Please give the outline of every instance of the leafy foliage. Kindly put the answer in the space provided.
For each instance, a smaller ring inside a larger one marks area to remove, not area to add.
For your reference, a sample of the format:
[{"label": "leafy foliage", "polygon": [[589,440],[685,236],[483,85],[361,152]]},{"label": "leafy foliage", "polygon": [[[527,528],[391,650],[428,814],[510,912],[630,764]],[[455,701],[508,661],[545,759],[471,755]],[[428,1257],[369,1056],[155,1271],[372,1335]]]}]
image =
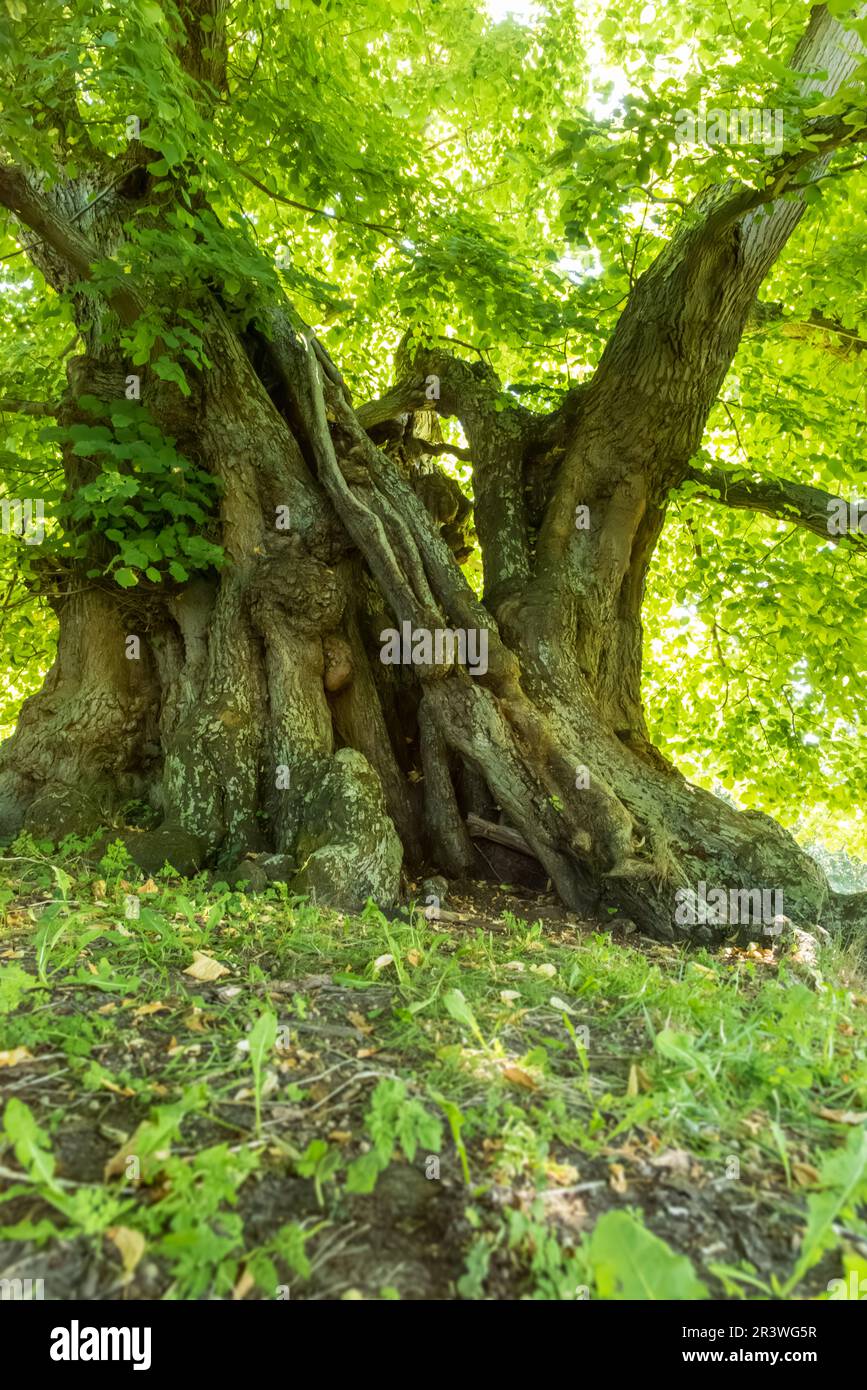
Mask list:
[{"label": "leafy foliage", "polygon": [[[223,549],[197,532],[207,525],[216,500],[216,482],[206,470],[194,467],[175,450],[173,441],[164,437],[144,407],[133,401],[109,404],[82,396],[78,404],[93,417],[93,423],[50,428],[45,434],[70,447],[72,454],[99,462],[99,469],[92,481],[80,485],[68,507],[62,508],[69,520],[74,555],[86,558],[92,553],[94,541],[104,537],[118,549],[105,568],[122,587],[131,587],[143,578],[159,584],[165,575],[180,583],[189,578],[191,571],[221,564]],[[94,577],[103,572],[96,568],[88,572]]]}]

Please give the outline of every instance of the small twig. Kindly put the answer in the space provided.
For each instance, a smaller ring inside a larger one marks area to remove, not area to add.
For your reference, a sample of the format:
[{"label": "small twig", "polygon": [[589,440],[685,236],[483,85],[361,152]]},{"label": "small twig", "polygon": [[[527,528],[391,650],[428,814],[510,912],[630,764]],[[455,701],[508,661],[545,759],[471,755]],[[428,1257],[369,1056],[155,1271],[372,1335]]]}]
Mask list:
[{"label": "small twig", "polygon": [[369,1070],[355,1075],[310,1107],[304,1109],[303,1114],[304,1119],[322,1106],[333,1100],[336,1096],[349,1087],[363,1080],[374,1078],[378,1080],[387,1077],[396,1080],[401,1080],[394,1072],[387,1071]]},{"label": "small twig", "polygon": [[547,1189],[541,1195],[543,1199],[555,1196],[576,1194],[597,1189],[607,1187],[607,1180],[595,1180],[593,1181],[587,1181],[568,1187]]},{"label": "small twig", "polygon": [[[25,1183],[36,1189],[36,1185],[26,1172],[17,1172],[0,1165],[0,1176],[15,1183]],[[52,1184],[60,1187],[71,1188],[87,1188],[94,1187],[94,1183],[75,1181],[53,1176],[51,1180]]]}]

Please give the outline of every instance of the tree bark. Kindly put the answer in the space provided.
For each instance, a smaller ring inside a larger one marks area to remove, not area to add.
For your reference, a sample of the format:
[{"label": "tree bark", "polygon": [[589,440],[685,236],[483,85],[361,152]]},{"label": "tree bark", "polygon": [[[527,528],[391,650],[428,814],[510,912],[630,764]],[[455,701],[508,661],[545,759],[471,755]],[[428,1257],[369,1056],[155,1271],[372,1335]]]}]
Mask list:
[{"label": "tree bark", "polygon": [[[247,855],[260,855],[267,872],[324,902],[392,905],[401,891],[401,870],[434,866],[458,876],[485,866],[473,843],[480,830],[538,860],[566,905],[581,912],[625,912],[652,936],[710,941],[730,933],[732,924],[678,919],[683,892],[704,883],[733,891],[782,892],[785,913],[802,924],[834,920],[839,907],[821,871],[768,816],[739,813],[686,782],[650,742],[641,696],[642,610],[648,567],[663,527],[669,490],[693,476],[728,504],[793,515],[813,529],[819,498],[796,485],[772,488],[690,472],[690,463],[765,276],[803,213],[801,201],[780,199],[802,158],[776,169],[762,192],[731,186],[708,190],[633,292],[592,380],[548,418],[515,407],[490,370],[434,349],[398,353],[398,380],[385,398],[355,408],[337,367],[279,292],[246,285],[243,316],[219,285],[191,296],[209,368],[189,373],[189,397],[145,367],[141,401],[180,453],[216,480],[224,564],[185,583],[141,584],[130,592],[87,575],[106,547],[67,565],[51,599],[61,623],[57,659],[42,691],[25,704],[17,732],[0,750],[0,829],[55,835],[113,825],[142,867],[231,871]],[[118,326],[135,324],[156,289],[131,277],[105,293],[100,310],[74,286],[121,256],[128,203],[142,192],[126,164],[94,204],[96,170],[46,191],[33,171],[0,169],[0,200],[31,234],[27,252],[59,292],[72,294],[86,352],[69,362],[67,398],[43,409],[67,424],[81,418],[80,397],[120,400],[129,367],[118,348]],[[431,410],[461,419],[472,463],[475,523],[484,562],[484,596],[477,599],[462,571],[469,503],[433,461],[444,449]],[[485,637],[486,670],[424,654],[410,664],[382,664],[383,633],[403,625],[425,633],[461,630]],[[804,69],[828,67],[833,92],[857,61],[834,20],[820,10],[794,60]],[[188,5],[184,63],[201,92],[220,89],[225,52],[218,38],[203,45],[197,24],[210,6]],[[68,450],[64,460],[69,496],[99,469]],[[738,926],[752,936],[769,925],[750,909]],[[814,158],[847,137],[834,129]]]}]

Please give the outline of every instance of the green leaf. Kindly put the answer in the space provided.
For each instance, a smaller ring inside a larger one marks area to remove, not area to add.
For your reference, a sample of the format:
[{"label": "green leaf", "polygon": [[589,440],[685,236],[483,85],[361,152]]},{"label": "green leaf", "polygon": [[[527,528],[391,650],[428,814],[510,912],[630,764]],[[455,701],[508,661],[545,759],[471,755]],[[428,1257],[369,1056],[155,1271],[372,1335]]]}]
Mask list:
[{"label": "green leaf", "polygon": [[807,1223],[801,1243],[799,1257],[792,1275],[785,1285],[785,1293],[790,1292],[810,1268],[818,1262],[825,1250],[837,1244],[837,1237],[833,1230],[834,1223],[854,1210],[857,1205],[867,1200],[867,1127],[860,1125],[850,1136],[844,1149],[828,1156],[822,1164],[818,1181],[822,1191],[811,1194],[807,1200]]},{"label": "green leaf", "polygon": [[28,1106],[16,1096],[7,1101],[4,1113],[4,1128],[7,1138],[12,1144],[16,1157],[33,1181],[43,1183],[52,1190],[58,1186],[54,1178],[55,1161],[48,1148],[48,1137],[38,1124]]},{"label": "green leaf", "polygon": [[272,1055],[276,1039],[278,1023],[276,1013],[267,1009],[260,1016],[249,1033],[249,1055],[254,1078],[255,1120],[257,1136],[261,1133],[261,1098],[263,1082],[263,1073],[266,1060]]},{"label": "green leaf", "polygon": [[267,1059],[273,1052],[277,1034],[278,1020],[276,1014],[272,1011],[265,1011],[260,1016],[249,1033],[250,1059],[255,1075],[260,1073]]},{"label": "green leaf", "polygon": [[477,1022],[475,1016],[462,991],[455,989],[443,995],[443,1003],[450,1015],[469,1029],[483,1048],[487,1049],[487,1044],[484,1039]]},{"label": "green leaf", "polygon": [[602,1299],[644,1301],[693,1300],[708,1298],[707,1289],[697,1277],[689,1258],[677,1254],[662,1240],[653,1234],[630,1212],[619,1210],[606,1212],[596,1223],[588,1247],[588,1257],[596,1284],[597,1295]]},{"label": "green leaf", "polygon": [[371,1150],[352,1161],[347,1170],[345,1186],[346,1191],[352,1193],[367,1194],[373,1191],[382,1168],[376,1152]]}]

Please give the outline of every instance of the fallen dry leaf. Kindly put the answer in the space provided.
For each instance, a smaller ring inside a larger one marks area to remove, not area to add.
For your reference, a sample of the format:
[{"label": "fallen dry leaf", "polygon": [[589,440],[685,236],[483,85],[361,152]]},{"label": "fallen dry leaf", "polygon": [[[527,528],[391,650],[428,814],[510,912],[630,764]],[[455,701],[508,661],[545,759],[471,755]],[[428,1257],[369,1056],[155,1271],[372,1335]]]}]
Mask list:
[{"label": "fallen dry leaf", "polygon": [[373,1033],[373,1028],[362,1014],[355,1010],[350,1010],[347,1014],[347,1019],[357,1030],[366,1035]]},{"label": "fallen dry leaf", "polygon": [[99,1082],[102,1087],[116,1094],[126,1097],[131,1097],[135,1094],[134,1090],[126,1087],[122,1087],[104,1077],[100,1077]]},{"label": "fallen dry leaf", "polygon": [[423,957],[421,952],[414,948],[408,951],[405,958],[408,964],[413,967],[417,967],[422,963]]},{"label": "fallen dry leaf", "polygon": [[816,1183],[819,1179],[819,1171],[812,1165],[804,1162],[796,1161],[792,1163],[792,1174],[796,1182],[800,1186],[810,1186]]},{"label": "fallen dry leaf", "polygon": [[159,891],[158,886],[150,876],[143,885],[138,890],[140,894],[154,894]]},{"label": "fallen dry leaf", "polygon": [[386,953],[376,958],[373,964],[374,973],[378,973],[385,968],[393,963],[393,957],[390,953]]},{"label": "fallen dry leaf", "polygon": [[628,1187],[623,1166],[619,1164],[612,1164],[609,1169],[609,1183],[612,1189],[620,1195],[624,1195],[627,1191]]},{"label": "fallen dry leaf", "polygon": [[123,1226],[115,1226],[107,1229],[106,1234],[120,1252],[125,1273],[131,1274],[140,1262],[146,1250],[146,1238],[139,1232]]},{"label": "fallen dry leaf", "polygon": [[[604,1146],[601,1151],[604,1156],[625,1158],[632,1162],[643,1160],[645,1156],[644,1146],[636,1143],[627,1141],[614,1147]],[[659,1148],[659,1141],[651,1132],[648,1136],[652,1147]]]},{"label": "fallen dry leaf", "polygon": [[567,1013],[572,1014],[576,1013],[575,1009],[558,995],[552,995],[549,1000],[549,1005],[554,1008]]},{"label": "fallen dry leaf", "polygon": [[150,1003],[139,1006],[133,1010],[133,1018],[140,1018],[148,1016],[157,1012],[167,1010],[168,1006],[158,1000]]},{"label": "fallen dry leaf", "polygon": [[255,1280],[249,1269],[246,1267],[234,1287],[232,1293],[233,1300],[238,1301],[243,1299],[255,1286]]},{"label": "fallen dry leaf", "polygon": [[578,1176],[578,1170],[570,1163],[559,1163],[550,1159],[545,1166],[545,1174],[551,1183],[560,1187],[570,1186],[576,1183]]},{"label": "fallen dry leaf", "polygon": [[745,1131],[751,1136],[755,1136],[767,1130],[770,1122],[768,1117],[763,1110],[756,1110],[741,1119],[739,1123],[740,1128]]},{"label": "fallen dry leaf", "polygon": [[867,1120],[867,1112],[847,1111],[825,1108],[818,1108],[818,1115],[823,1118],[832,1122],[850,1125],[854,1125],[859,1124]]},{"label": "fallen dry leaf", "polygon": [[502,1073],[503,1077],[512,1083],[529,1090],[533,1090],[538,1089],[538,1084],[531,1075],[521,1068],[513,1065],[503,1069]]},{"label": "fallen dry leaf", "polygon": [[26,1047],[22,1046],[9,1050],[0,1051],[0,1066],[11,1067],[19,1065],[27,1061],[34,1060],[33,1055]]},{"label": "fallen dry leaf", "polygon": [[547,1199],[545,1207],[546,1217],[559,1225],[575,1231],[582,1231],[588,1219],[586,1204],[576,1194],[559,1192],[556,1188],[552,1188],[545,1194]]},{"label": "fallen dry leaf", "polygon": [[194,959],[191,965],[186,968],[183,973],[199,981],[208,982],[215,980],[230,972],[228,968],[206,954],[198,951],[194,951]]},{"label": "fallen dry leaf", "polygon": [[653,1157],[650,1161],[652,1166],[664,1169],[677,1174],[689,1175],[692,1165],[692,1157],[687,1151],[671,1148]]},{"label": "fallen dry leaf", "polygon": [[639,1064],[631,1063],[626,1093],[627,1097],[635,1097],[641,1092],[650,1092],[652,1088],[652,1081],[647,1071]]}]

